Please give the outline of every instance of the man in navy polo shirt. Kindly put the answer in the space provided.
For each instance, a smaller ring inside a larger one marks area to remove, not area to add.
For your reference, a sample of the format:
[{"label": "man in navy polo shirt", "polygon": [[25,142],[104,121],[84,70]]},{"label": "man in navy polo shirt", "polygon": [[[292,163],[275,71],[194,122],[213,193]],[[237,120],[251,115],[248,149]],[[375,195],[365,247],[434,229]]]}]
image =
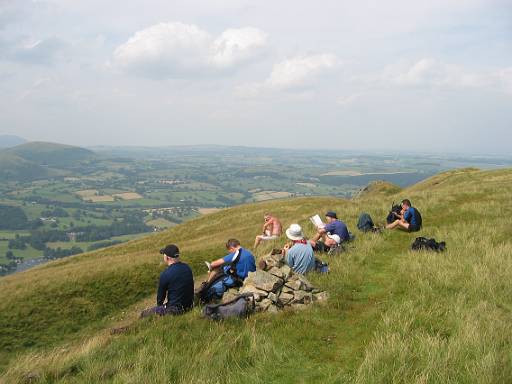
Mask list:
[{"label": "man in navy polo shirt", "polygon": [[143,311],[140,317],[145,317],[153,314],[157,314],[162,316],[170,314],[175,315],[181,314],[191,309],[193,305],[194,295],[194,284],[192,270],[187,264],[181,262],[179,250],[176,245],[172,244],[160,250],[164,261],[168,266],[161,274],[157,294],[157,306]]},{"label": "man in navy polo shirt", "polygon": [[329,247],[335,247],[339,245],[343,242],[349,240],[349,233],[346,224],[339,220],[338,220],[336,212],[328,211],[325,216],[326,218],[326,226],[318,228],[317,234],[313,238],[311,241],[312,246],[315,247],[317,241],[321,238],[323,238],[324,244]]},{"label": "man in navy polo shirt", "polygon": [[253,272],[256,270],[255,259],[252,253],[248,250],[241,247],[239,240],[235,239],[229,239],[226,244],[229,254],[224,257],[207,264],[210,272],[208,282],[214,281],[218,276],[220,271],[224,273],[223,277],[211,285],[209,289],[217,298],[221,298],[224,292],[231,287],[240,286],[247,277],[249,272]]}]

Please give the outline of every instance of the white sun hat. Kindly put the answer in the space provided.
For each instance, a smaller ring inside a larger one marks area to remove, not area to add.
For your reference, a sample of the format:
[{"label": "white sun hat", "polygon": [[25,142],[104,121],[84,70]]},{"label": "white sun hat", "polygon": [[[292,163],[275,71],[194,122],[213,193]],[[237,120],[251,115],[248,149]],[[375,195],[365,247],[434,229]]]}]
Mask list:
[{"label": "white sun hat", "polygon": [[302,229],[300,225],[298,224],[291,224],[289,228],[286,231],[286,235],[289,239],[294,240],[302,240],[304,237]]}]

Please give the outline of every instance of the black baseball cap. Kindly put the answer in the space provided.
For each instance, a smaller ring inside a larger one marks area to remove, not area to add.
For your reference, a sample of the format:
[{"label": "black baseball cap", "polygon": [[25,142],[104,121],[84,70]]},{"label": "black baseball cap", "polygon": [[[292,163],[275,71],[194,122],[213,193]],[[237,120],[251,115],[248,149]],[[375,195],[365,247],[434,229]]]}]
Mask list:
[{"label": "black baseball cap", "polygon": [[326,217],[330,217],[336,219],[337,219],[337,214],[333,211],[328,211],[325,215]]},{"label": "black baseball cap", "polygon": [[160,253],[172,258],[176,258],[180,256],[179,249],[176,245],[172,244],[170,244],[160,250]]}]

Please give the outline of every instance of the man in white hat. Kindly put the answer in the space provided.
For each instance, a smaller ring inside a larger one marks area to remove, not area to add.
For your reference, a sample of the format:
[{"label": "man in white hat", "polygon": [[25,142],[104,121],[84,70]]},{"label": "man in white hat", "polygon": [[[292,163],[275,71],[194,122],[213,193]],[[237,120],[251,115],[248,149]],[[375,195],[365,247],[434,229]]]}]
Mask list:
[{"label": "man in white hat", "polygon": [[286,235],[292,242],[292,244],[286,244],[283,250],[286,262],[294,272],[301,274],[305,274],[315,269],[315,258],[313,249],[311,245],[304,237],[302,229],[299,224],[292,224],[286,231]]}]

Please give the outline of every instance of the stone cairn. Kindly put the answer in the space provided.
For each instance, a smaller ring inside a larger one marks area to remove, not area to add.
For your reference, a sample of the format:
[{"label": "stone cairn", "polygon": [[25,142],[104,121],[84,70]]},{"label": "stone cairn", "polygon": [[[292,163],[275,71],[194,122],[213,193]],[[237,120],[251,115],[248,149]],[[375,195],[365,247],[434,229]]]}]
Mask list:
[{"label": "stone cairn", "polygon": [[260,312],[266,311],[271,312],[275,312],[286,307],[291,307],[297,309],[301,309],[314,302],[323,302],[327,300],[328,296],[327,292],[314,288],[310,282],[302,275],[293,272],[289,266],[285,264],[283,256],[275,250],[269,255],[262,258],[259,263],[259,269],[254,272],[250,272],[242,287],[229,289],[223,296],[223,302],[227,302],[235,298],[238,294],[245,293],[253,293],[257,311]]}]

